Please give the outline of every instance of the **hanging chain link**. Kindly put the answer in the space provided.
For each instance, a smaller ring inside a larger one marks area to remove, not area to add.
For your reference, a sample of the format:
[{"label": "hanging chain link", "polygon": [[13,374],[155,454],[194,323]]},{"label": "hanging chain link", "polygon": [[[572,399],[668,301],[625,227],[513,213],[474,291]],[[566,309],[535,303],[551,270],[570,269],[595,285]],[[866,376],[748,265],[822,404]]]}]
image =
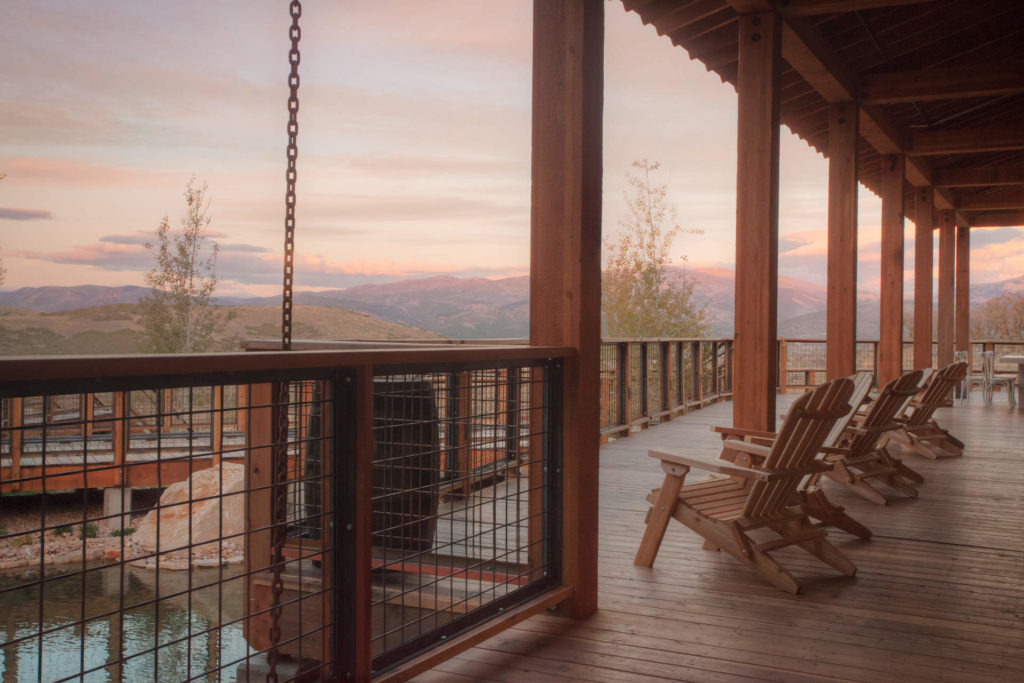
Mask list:
[{"label": "hanging chain link", "polygon": [[288,470],[287,451],[289,427],[289,408],[290,402],[289,383],[282,381],[274,384],[274,399],[273,408],[274,414],[273,437],[271,450],[272,468],[272,486],[271,501],[273,522],[271,527],[272,573],[271,591],[272,601],[270,610],[271,626],[269,633],[270,647],[267,654],[269,669],[267,679],[268,683],[278,683],[277,666],[280,660],[279,644],[281,640],[280,622],[282,611],[284,549],[287,533],[287,494]]},{"label": "hanging chain link", "polygon": [[285,234],[284,253],[282,316],[282,349],[291,350],[294,259],[294,240],[296,195],[295,191],[297,172],[296,173],[299,99],[298,94],[300,80],[298,70],[300,59],[299,45],[301,34],[299,22],[302,12],[300,0],[291,0],[289,8],[292,22],[289,31],[291,46],[288,54],[290,63],[288,108],[289,118],[287,129],[288,137],[287,153]]}]

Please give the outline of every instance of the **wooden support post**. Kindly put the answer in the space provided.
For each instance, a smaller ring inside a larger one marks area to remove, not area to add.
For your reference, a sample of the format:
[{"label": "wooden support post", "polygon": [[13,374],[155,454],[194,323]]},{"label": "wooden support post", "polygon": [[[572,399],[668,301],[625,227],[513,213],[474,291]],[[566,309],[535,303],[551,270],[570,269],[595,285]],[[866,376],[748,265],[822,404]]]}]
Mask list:
[{"label": "wooden support post", "polygon": [[955,350],[960,351],[969,351],[970,342],[970,227],[956,227],[956,269],[955,292]]},{"label": "wooden support post", "polygon": [[945,210],[940,213],[939,226],[939,257],[937,329],[938,344],[937,365],[941,368],[953,362],[955,327],[954,297],[955,293],[955,234],[954,215],[952,211]]},{"label": "wooden support post", "polygon": [[738,136],[735,342],[736,348],[735,386],[733,401],[733,421],[735,427],[773,430],[775,425],[778,244],[779,128],[779,73],[781,65],[781,20],[775,13],[765,12],[740,16],[737,89],[738,93]]},{"label": "wooden support post", "polygon": [[538,0],[534,4],[532,158],[530,339],[532,344],[572,346],[578,354],[567,361],[563,376],[562,513],[563,535],[561,578],[564,584],[573,588],[573,597],[567,604],[566,614],[579,618],[597,610],[598,478],[600,417],[598,404],[600,349],[603,69],[604,33],[604,0]]},{"label": "wooden support post", "polygon": [[256,594],[256,574],[265,572],[272,564],[270,526],[272,522],[271,487],[273,482],[271,447],[273,440],[273,392],[271,384],[254,384],[249,386],[247,405],[251,406],[246,437],[245,478],[244,476],[246,532],[244,539],[245,605],[244,609],[243,634],[250,647],[263,649],[269,646],[270,619],[268,614],[258,612],[270,606],[258,604]]},{"label": "wooden support post", "polygon": [[933,301],[934,203],[934,189],[930,187],[917,188],[915,208],[914,320],[914,335],[913,368],[918,369],[932,367],[932,317]]},{"label": "wooden support post", "polygon": [[882,206],[881,242],[880,319],[877,383],[882,386],[901,374],[902,359],[904,253],[904,193],[905,159],[904,155],[889,155],[882,159],[883,170],[881,184]]},{"label": "wooden support post", "polygon": [[830,105],[828,225],[828,239],[826,349],[826,375],[829,380],[851,375],[855,370],[856,302],[858,230],[858,106],[850,101]]}]

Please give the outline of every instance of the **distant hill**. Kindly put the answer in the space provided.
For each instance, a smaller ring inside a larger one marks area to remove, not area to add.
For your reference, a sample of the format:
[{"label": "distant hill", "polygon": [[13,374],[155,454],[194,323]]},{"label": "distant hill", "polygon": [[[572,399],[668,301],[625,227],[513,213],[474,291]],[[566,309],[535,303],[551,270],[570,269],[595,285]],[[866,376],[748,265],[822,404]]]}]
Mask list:
[{"label": "distant hill", "polygon": [[[137,353],[142,334],[137,322],[137,306],[133,304],[115,304],[53,312],[44,312],[0,305],[0,355],[39,355],[124,354]],[[293,334],[296,339],[421,339],[439,336],[427,331],[376,319],[366,314],[331,308],[297,305],[293,317]],[[256,338],[280,338],[280,311],[270,306],[226,306],[237,314],[227,327],[220,350],[241,350],[240,340]]]},{"label": "distant hill", "polygon": [[114,304],[135,304],[147,295],[150,289],[146,287],[130,286],[115,287],[91,285],[60,287],[54,286],[26,288],[6,292],[0,291],[0,306],[18,307],[43,312],[55,312]]},{"label": "distant hill", "polygon": [[[438,276],[318,292],[295,292],[295,304],[325,310],[355,311],[386,322],[429,331],[448,338],[521,338],[529,335],[529,277],[487,279]],[[65,311],[101,303],[134,304],[149,290],[139,287],[104,287],[100,286],[26,288],[0,294],[0,304],[47,313]],[[779,331],[782,336],[823,337],[825,332],[826,289],[822,286],[783,276],[779,282]],[[734,271],[726,268],[672,268],[672,276],[694,278],[696,299],[707,306],[714,336],[731,336],[735,311]],[[275,337],[279,296],[252,298],[220,298],[219,303],[268,310],[266,322],[254,326],[267,332],[261,336]],[[878,294],[858,292],[858,337],[872,338],[878,335]],[[974,284],[970,293],[974,305],[1008,291],[1024,291],[1024,275],[1003,282]],[[309,333],[317,338],[329,338],[328,325],[314,316]],[[312,338],[297,327],[295,338]]]}]

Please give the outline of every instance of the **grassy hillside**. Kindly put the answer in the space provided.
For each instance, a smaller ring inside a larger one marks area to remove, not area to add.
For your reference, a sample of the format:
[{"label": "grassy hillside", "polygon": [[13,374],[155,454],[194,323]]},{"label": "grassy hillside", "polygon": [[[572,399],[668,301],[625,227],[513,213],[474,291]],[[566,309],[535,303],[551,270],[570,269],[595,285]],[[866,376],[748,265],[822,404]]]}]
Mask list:
[{"label": "grassy hillside", "polygon": [[[0,355],[44,355],[123,354],[137,353],[142,333],[137,321],[137,308],[135,304],[115,304],[48,313],[21,308],[0,306]],[[298,339],[386,339],[437,338],[436,334],[408,326],[386,322],[362,313],[319,306],[296,306],[293,318],[293,338]],[[219,350],[240,350],[240,340],[258,338],[278,338],[280,334],[280,312],[278,308],[263,306],[224,307],[236,314],[223,335]]]}]

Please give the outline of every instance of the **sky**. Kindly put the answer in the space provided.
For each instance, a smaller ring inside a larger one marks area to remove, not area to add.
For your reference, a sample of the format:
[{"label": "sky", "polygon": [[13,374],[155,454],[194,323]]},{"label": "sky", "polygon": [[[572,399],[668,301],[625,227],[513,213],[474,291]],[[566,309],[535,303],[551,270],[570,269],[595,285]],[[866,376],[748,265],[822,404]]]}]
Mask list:
[{"label": "sky", "polygon": [[[240,0],[166,2],[35,0],[0,4],[0,173],[0,254],[8,271],[3,289],[52,285],[143,285],[154,255],[145,248],[165,214],[175,226],[184,214],[183,189],[191,176],[208,186],[210,233],[219,245],[219,295],[273,295],[281,290],[284,212],[288,27],[287,3]],[[422,276],[505,277],[529,272],[531,4],[530,0],[458,0],[349,2],[306,0],[302,20],[295,285],[297,289],[327,289]],[[736,92],[614,1],[607,5],[603,233],[612,240],[626,211],[623,196],[631,163],[642,158],[661,163],[653,182],[666,184],[680,224],[704,233],[682,235],[673,248],[674,261],[694,267],[733,267],[735,242]],[[783,128],[780,194],[780,275],[825,284],[827,161]],[[1024,273],[1024,229],[1004,228],[972,232],[972,280],[999,281]],[[859,205],[860,289],[877,292],[880,201],[862,187]],[[912,286],[913,225],[907,222],[907,285]]]}]

